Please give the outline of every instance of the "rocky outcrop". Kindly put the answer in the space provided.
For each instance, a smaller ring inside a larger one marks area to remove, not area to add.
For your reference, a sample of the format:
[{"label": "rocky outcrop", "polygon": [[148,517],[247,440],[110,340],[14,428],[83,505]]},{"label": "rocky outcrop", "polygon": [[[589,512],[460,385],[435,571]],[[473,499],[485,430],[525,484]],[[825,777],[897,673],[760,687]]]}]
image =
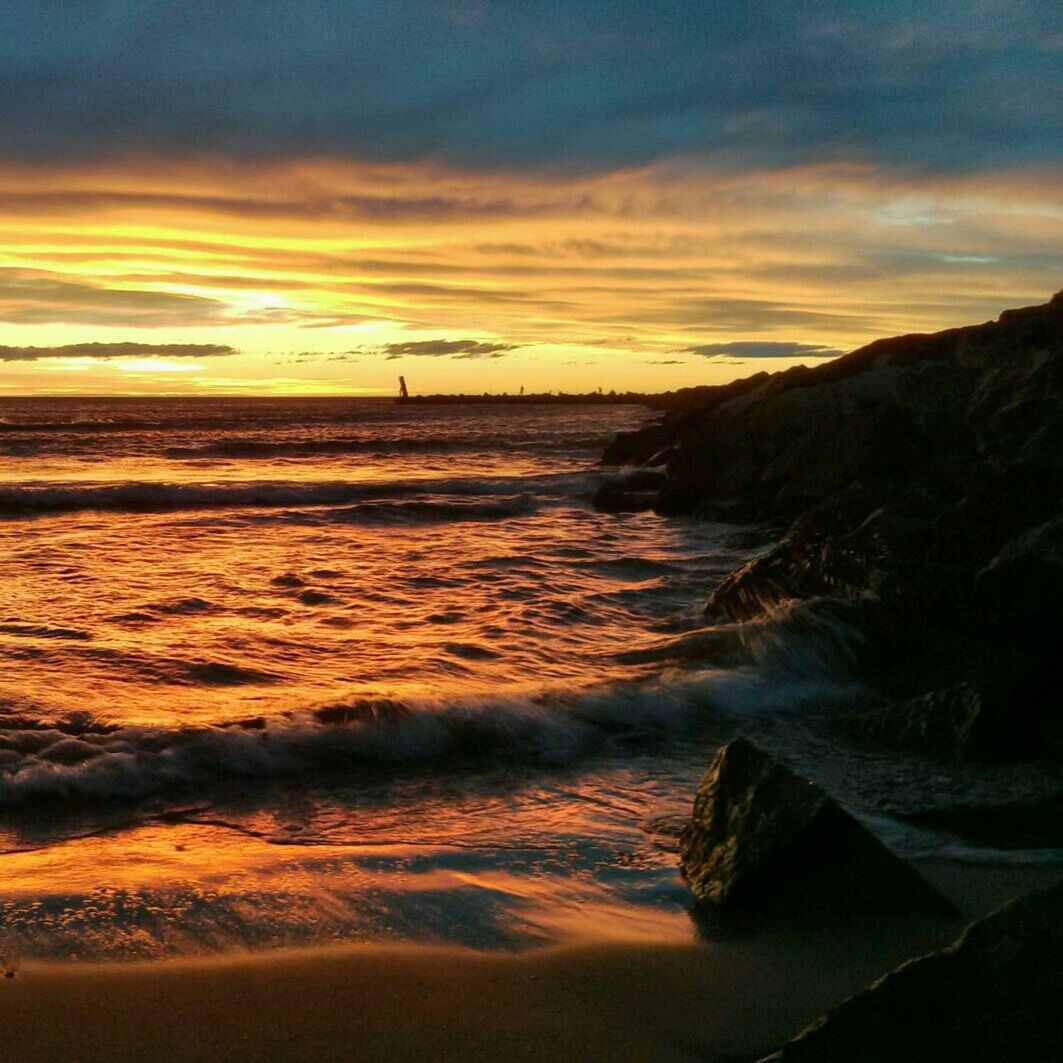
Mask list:
[{"label": "rocky outcrop", "polygon": [[970,926],[951,947],[905,964],[831,1011],[762,1063],[836,1063],[849,1060],[873,1063],[1026,1063],[1063,1059],[1063,882],[1052,889],[1018,899]]},{"label": "rocky outcrop", "polygon": [[771,911],[824,914],[916,910],[955,915],[954,906],[814,784],[741,737],[722,748],[706,772],[696,796],[693,817],[680,836],[681,867],[696,899],[717,915]]},{"label": "rocky outcrop", "polygon": [[649,501],[661,513],[693,513],[720,519],[790,521],[789,529],[775,548],[728,576],[707,603],[710,617],[731,621],[753,620],[794,599],[832,598],[842,619],[864,636],[855,644],[864,676],[882,696],[862,722],[851,718],[841,731],[881,745],[945,757],[995,759],[1058,755],[1063,749],[1063,716],[1056,696],[1063,674],[1054,646],[1063,627],[1063,299],[1062,292],[1045,305],[1004,312],[996,322],[934,334],[879,341],[830,363],[692,392],[658,424],[617,441],[607,459],[664,462],[667,478]]}]

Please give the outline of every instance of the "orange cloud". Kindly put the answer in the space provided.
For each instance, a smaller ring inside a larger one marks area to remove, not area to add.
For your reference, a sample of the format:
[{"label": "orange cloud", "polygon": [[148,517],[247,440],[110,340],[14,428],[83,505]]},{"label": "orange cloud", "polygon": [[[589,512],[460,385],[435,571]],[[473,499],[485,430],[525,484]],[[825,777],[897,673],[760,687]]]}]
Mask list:
[{"label": "orange cloud", "polygon": [[[426,358],[418,364],[425,388],[610,387],[655,389],[722,380],[737,375],[725,359],[669,358],[676,350],[751,344],[784,366],[812,349],[849,349],[882,335],[929,330],[993,316],[1006,306],[1039,301],[1057,287],[1063,234],[1054,174],[1037,172],[927,177],[847,163],[750,172],[718,171],[697,158],[591,175],[480,173],[435,165],[358,164],[322,158],[266,163],[170,158],[73,165],[0,166],[0,344],[22,349],[92,343],[216,344],[241,348],[226,364],[226,387],[264,388],[279,352],[302,349],[309,328],[323,357],[303,379],[327,390],[390,387],[389,353],[437,350],[457,341],[506,358]],[[352,348],[352,332],[370,355],[355,367],[337,357]],[[16,384],[32,388],[34,369],[26,366]],[[210,366],[194,387],[211,386]]]}]

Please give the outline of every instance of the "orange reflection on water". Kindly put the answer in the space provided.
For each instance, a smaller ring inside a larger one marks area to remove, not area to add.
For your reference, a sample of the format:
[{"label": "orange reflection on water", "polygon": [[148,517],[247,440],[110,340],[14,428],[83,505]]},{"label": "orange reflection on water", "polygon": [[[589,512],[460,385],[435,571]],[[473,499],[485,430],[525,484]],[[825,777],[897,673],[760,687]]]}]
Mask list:
[{"label": "orange reflection on water", "polygon": [[660,668],[660,648],[701,622],[697,596],[729,551],[712,525],[665,524],[653,514],[602,515],[588,504],[602,439],[645,418],[641,409],[512,408],[497,411],[271,399],[265,402],[0,404],[0,576],[7,591],[0,627],[0,848],[0,916],[39,956],[145,956],[343,940],[436,940],[496,949],[587,933],[643,933],[680,918],[674,857],[656,845],[655,817],[688,787],[702,763],[639,755],[696,720],[697,700],[642,680]]},{"label": "orange reflection on water", "polygon": [[[24,508],[29,520],[0,524],[0,571],[9,589],[0,647],[18,669],[17,694],[53,719],[76,713],[104,721],[143,724],[223,723],[365,697],[436,697],[490,693],[519,697],[550,684],[599,682],[632,672],[609,659],[610,651],[632,648],[631,612],[625,601],[667,572],[673,543],[655,540],[661,525],[652,517],[626,518],[623,539],[569,495],[573,464],[519,453],[421,453],[416,432],[378,443],[344,425],[287,442],[283,429],[230,443],[211,430],[183,436],[141,433],[133,454],[110,456],[105,467],[89,458],[111,439],[95,436],[82,452],[39,456],[32,464],[0,460],[0,491]],[[432,418],[420,432],[453,433],[461,428]],[[226,449],[252,448],[254,461],[231,456]],[[312,445],[321,450],[312,462],[302,458]],[[627,553],[644,559],[624,570]]]}]

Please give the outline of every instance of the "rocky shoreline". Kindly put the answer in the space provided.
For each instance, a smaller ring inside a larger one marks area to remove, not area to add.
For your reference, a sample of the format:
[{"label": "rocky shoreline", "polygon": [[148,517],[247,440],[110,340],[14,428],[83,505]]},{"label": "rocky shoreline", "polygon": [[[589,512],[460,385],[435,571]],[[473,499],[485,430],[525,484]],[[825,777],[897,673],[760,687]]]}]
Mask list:
[{"label": "rocky shoreline", "polygon": [[614,440],[602,461],[627,468],[597,492],[596,506],[615,511],[646,509],[726,521],[772,523],[783,533],[776,547],[735,571],[714,590],[707,605],[708,618],[724,623],[762,619],[794,603],[852,628],[860,673],[872,692],[863,705],[834,720],[840,739],[952,760],[1017,761],[1063,756],[1063,714],[1057,694],[1063,675],[1058,647],[1063,604],[1063,291],[1045,305],[1007,311],[995,322],[937,333],[882,340],[820,367],[769,374],[672,396],[660,422]]}]

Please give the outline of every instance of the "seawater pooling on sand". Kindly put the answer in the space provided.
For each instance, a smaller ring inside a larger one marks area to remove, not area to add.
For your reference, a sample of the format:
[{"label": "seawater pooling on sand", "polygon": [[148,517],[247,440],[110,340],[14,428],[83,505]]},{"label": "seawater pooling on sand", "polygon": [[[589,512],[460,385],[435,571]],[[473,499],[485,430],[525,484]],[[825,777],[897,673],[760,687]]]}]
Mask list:
[{"label": "seawater pooling on sand", "polygon": [[[391,403],[306,400],[17,400],[0,404],[0,656],[0,918],[30,956],[68,958],[136,957],[341,940],[447,941],[499,949],[596,932],[678,938],[693,934],[675,865],[674,836],[714,745],[738,726],[789,749],[873,814],[860,780],[881,766],[834,758],[808,739],[793,709],[845,689],[843,642],[825,628],[766,641],[706,629],[701,610],[711,587],[749,554],[749,537],[725,525],[595,513],[587,501],[601,475],[596,460],[609,436],[643,422],[647,412],[635,407],[403,407]],[[927,847],[927,835],[900,831],[901,842]]]}]

